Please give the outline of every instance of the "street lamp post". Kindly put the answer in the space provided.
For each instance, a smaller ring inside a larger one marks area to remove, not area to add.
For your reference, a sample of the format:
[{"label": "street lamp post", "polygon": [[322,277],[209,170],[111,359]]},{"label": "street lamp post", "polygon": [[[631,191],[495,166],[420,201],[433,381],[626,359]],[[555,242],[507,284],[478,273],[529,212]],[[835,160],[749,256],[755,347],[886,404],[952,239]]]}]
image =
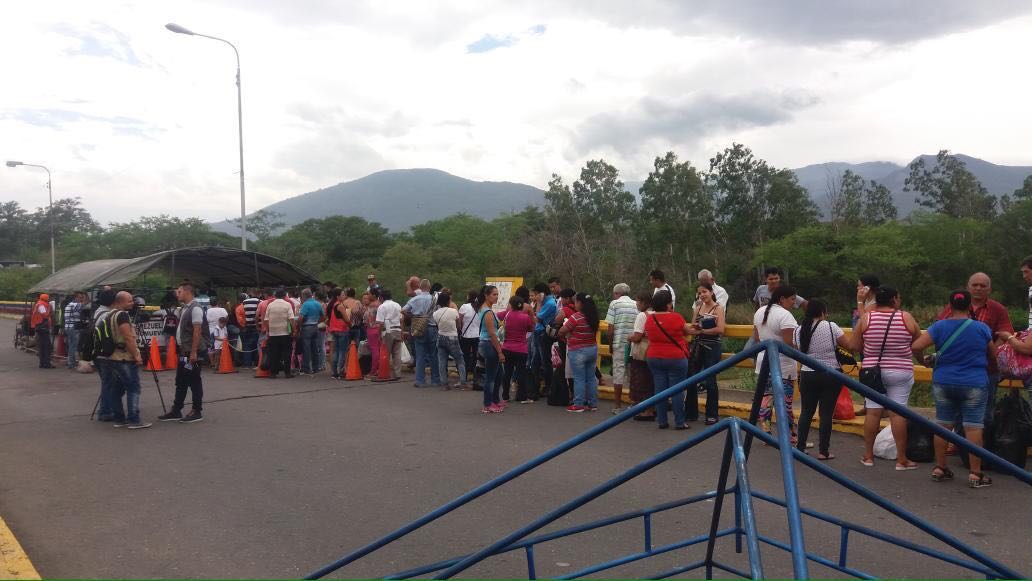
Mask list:
[{"label": "street lamp post", "polygon": [[52,186],[51,173],[49,169],[43,165],[29,164],[18,161],[7,161],[6,166],[12,168],[20,166],[40,168],[47,172],[48,178],[47,185],[48,191],[49,209],[50,242],[52,274],[56,271],[55,232],[54,223],[54,213],[52,193]]},{"label": "street lamp post", "polygon": [[175,23],[169,23],[164,26],[171,32],[207,38],[222,42],[230,46],[234,51],[237,63],[236,82],[238,97],[238,127],[239,161],[240,200],[241,250],[247,250],[247,235],[245,189],[244,159],[243,146],[242,119],[242,97],[239,53],[237,47],[227,40],[217,37],[197,33]]}]

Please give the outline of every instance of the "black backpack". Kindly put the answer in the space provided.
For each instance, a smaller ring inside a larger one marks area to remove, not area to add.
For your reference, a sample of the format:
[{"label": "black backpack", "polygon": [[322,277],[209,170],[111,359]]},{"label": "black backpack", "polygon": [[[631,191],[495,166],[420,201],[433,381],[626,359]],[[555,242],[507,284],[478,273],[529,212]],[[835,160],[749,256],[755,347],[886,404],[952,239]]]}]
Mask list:
[{"label": "black backpack", "polygon": [[87,361],[92,361],[98,357],[108,357],[114,353],[116,347],[114,337],[113,321],[117,316],[118,311],[113,310],[100,314],[90,333],[84,333],[80,341],[79,350],[80,359]]}]

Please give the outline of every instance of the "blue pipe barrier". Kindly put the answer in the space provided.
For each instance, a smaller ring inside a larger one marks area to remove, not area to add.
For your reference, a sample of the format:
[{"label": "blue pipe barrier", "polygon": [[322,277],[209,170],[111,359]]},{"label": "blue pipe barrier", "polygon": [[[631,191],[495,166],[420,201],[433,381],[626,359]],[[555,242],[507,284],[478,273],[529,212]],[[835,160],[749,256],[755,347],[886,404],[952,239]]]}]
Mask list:
[{"label": "blue pipe barrier", "polygon": [[743,526],[745,534],[750,566],[751,578],[758,579],[763,578],[763,571],[758,539],[758,533],[755,523],[750,484],[748,476],[747,461],[741,439],[740,427],[742,423],[736,418],[731,418],[731,426],[728,431],[732,439],[737,481],[735,492],[737,501],[740,505],[743,518]]},{"label": "blue pipe barrier", "polygon": [[849,388],[893,412],[930,429],[934,434],[954,444],[963,451],[975,455],[984,460],[992,462],[995,470],[1011,475],[1032,486],[1032,473],[1019,467],[981,447],[975,446],[962,437],[923,417],[907,407],[893,401],[853,378],[826,366],[809,356],[789,346],[782,344],[779,347],[785,354],[810,368],[832,373]]},{"label": "blue pipe barrier", "polygon": [[727,429],[728,423],[721,422],[706,429],[694,436],[658,454],[577,498],[552,511],[453,565],[433,579],[447,579],[477,563],[499,549],[545,526],[590,501],[660,464],[680,454],[715,434]]},{"label": "blue pipe barrier", "polygon": [[781,372],[780,351],[777,343],[771,343],[767,347],[765,360],[769,360],[770,379],[777,413],[777,422],[779,449],[787,509],[794,574],[796,579],[805,579],[809,578],[797,485],[791,451],[791,421],[787,409],[786,394]]},{"label": "blue pipe barrier", "polygon": [[[616,524],[637,518],[649,519],[650,515],[667,511],[714,498],[718,494],[716,490],[683,499],[660,504],[652,507],[609,517],[529,538],[513,544],[501,550],[497,554],[503,553],[522,548],[529,548],[542,543]],[[422,575],[444,569],[456,563],[469,556],[468,554],[391,575],[384,579],[405,579]],[[651,546],[650,529],[646,527],[646,552]]]},{"label": "blue pipe barrier", "polygon": [[[388,578],[403,579],[437,573],[437,578],[448,578],[494,555],[521,549],[526,553],[528,579],[537,578],[534,547],[541,543],[641,517],[643,526],[643,550],[602,563],[591,565],[562,577],[569,580],[706,542],[706,558],[659,574],[651,578],[665,578],[703,568],[708,580],[716,569],[745,578],[763,578],[760,542],[791,553],[795,578],[807,579],[809,561],[855,577],[872,578],[869,574],[848,566],[849,533],[853,532],[994,578],[1020,578],[1020,574],[965,544],[929,522],[915,516],[791,446],[790,424],[787,412],[787,388],[781,376],[780,353],[813,368],[833,374],[848,387],[907,419],[929,427],[934,434],[958,445],[963,450],[996,463],[1000,470],[1032,485],[1032,473],[1023,470],[982,449],[852,379],[779,342],[769,341],[757,344],[633,406],[507,472],[496,477],[389,534],[312,573],[306,578],[319,578],[373,552],[497,488],[623,422],[668,397],[677,397],[686,389],[762,351],[766,354],[761,366],[748,423],[732,416],[640,463],[491,544],[472,553],[396,573]],[[531,537],[527,536],[634,478],[725,430],[727,431],[716,490]],[[806,508],[799,504],[795,460],[900,518],[963,554],[968,560]],[[651,515],[706,500],[715,501],[707,533],[654,547]],[[751,489],[747,463],[753,437],[778,449],[785,494],[784,500]],[[841,527],[838,561],[806,551],[802,522],[803,514]],[[786,508],[790,540],[786,543],[760,534],[756,526],[753,497]],[[715,560],[716,539],[734,535],[736,552],[741,553],[744,536],[749,559],[749,574]],[[778,419],[776,438],[756,427],[759,408],[769,385]],[[724,496],[734,494],[734,527],[718,530]],[[735,464],[735,483],[729,489],[730,463]]]},{"label": "blue pipe barrier", "polygon": [[[914,515],[861,485],[831,469],[805,454],[794,449],[790,450],[797,460],[848,489],[959,551],[995,571],[997,577],[1008,579],[1025,578],[1016,572],[965,544],[929,522]],[[778,442],[755,426],[748,424],[740,424],[742,428],[753,432],[758,438],[772,446],[777,446]],[[929,549],[929,551],[944,556],[946,555]]]},{"label": "blue pipe barrier", "polygon": [[675,395],[713,375],[734,367],[737,363],[752,357],[766,346],[762,344],[757,344],[643,401],[583,432],[567,440],[554,448],[479,486],[459,497],[433,510],[422,517],[339,559],[309,574],[305,579],[318,579],[351,563],[416,530],[558,456],[631,418],[654,405],[661,400]]}]

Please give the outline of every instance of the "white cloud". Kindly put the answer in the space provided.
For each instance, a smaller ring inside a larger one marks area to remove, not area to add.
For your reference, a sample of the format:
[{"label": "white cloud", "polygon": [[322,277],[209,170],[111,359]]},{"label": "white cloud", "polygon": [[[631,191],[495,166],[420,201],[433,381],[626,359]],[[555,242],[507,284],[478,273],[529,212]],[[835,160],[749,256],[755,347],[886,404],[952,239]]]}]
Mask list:
[{"label": "white cloud", "polygon": [[[1032,22],[1024,3],[936,2],[937,10],[893,3],[811,2],[793,13],[766,2],[747,2],[730,11],[723,2],[533,2],[301,2],[71,2],[20,5],[18,17],[0,21],[0,50],[6,55],[0,109],[0,157],[50,165],[57,197],[78,195],[101,221],[122,221],[160,212],[220,219],[238,212],[236,97],[233,51],[215,41],[169,33],[162,27],[170,21],[236,42],[242,57],[248,200],[249,209],[385,168],[434,167],[475,179],[510,180],[542,186],[553,171],[573,176],[586,159],[603,155],[632,180],[643,178],[655,156],[670,148],[699,165],[736,139],[776,165],[792,167],[826,161],[907,160],[945,147],[1000,163],[1032,164],[1025,137],[1032,126],[1025,58],[1032,50]],[[44,203],[43,178],[27,168],[0,169],[0,196],[32,208]]]}]

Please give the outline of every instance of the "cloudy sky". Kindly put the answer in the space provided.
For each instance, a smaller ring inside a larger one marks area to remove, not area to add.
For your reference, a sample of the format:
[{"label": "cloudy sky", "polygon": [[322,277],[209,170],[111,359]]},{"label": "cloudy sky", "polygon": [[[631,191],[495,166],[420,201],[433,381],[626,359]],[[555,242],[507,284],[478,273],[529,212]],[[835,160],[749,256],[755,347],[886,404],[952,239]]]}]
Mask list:
[{"label": "cloudy sky", "polygon": [[[237,43],[242,56],[248,207],[253,210],[288,197],[390,168],[434,167],[471,179],[519,181],[542,187],[553,171],[572,178],[587,159],[602,157],[616,165],[628,180],[643,179],[655,156],[671,149],[702,167],[715,151],[739,140],[776,166],[793,167],[829,161],[908,161],[916,155],[947,148],[1002,164],[1032,165],[1032,77],[1028,73],[1032,44],[1032,2],[947,0],[625,1],[463,1],[226,0],[202,2],[37,1],[8,7],[0,24],[0,51],[5,54],[0,95],[0,157],[50,166],[56,197],[81,196],[88,209],[104,223],[163,213],[217,220],[239,214],[233,50],[217,41],[169,33],[163,26],[169,21]],[[30,209],[45,203],[44,174],[27,168],[0,168],[0,200],[16,200]]]}]

